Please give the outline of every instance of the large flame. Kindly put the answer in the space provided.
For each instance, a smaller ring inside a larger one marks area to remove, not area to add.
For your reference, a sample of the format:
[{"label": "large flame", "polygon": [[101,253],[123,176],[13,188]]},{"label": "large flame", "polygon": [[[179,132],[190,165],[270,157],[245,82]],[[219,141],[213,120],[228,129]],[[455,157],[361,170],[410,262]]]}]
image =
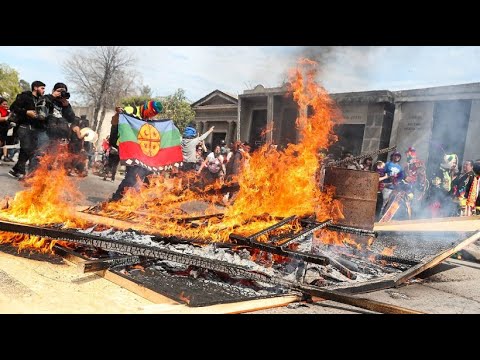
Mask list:
[{"label": "large flame", "polygon": [[[315,82],[317,68],[314,62],[304,59],[290,74],[290,93],[298,105],[299,115],[296,121],[299,137],[299,144],[290,144],[283,150],[275,149],[266,144],[250,156],[238,177],[239,191],[233,204],[221,209],[216,204],[221,203],[223,194],[216,192],[220,187],[219,183],[208,185],[204,192],[194,191],[195,179],[191,175],[175,177],[153,176],[148,186],[141,184],[140,191],[128,190],[121,202],[104,204],[103,215],[136,221],[151,227],[153,232],[187,238],[214,241],[227,241],[233,231],[247,236],[277,223],[278,219],[294,215],[300,216],[313,215],[320,221],[342,217],[339,202],[333,198],[333,189],[320,190],[316,176],[321,162],[320,150],[328,147],[336,138],[333,133],[334,119],[341,119],[339,111],[323,87]],[[42,157],[39,168],[30,179],[26,180],[27,189],[16,194],[13,200],[8,200],[4,209],[0,211],[0,218],[30,224],[62,224],[66,227],[86,227],[86,223],[75,216],[75,205],[81,200],[82,196],[72,179],[67,176],[64,164],[70,160],[65,148],[60,148]],[[10,242],[19,246],[38,247],[53,246],[52,242],[39,244],[44,240],[36,237],[0,236],[0,242]],[[178,218],[217,213],[223,211],[224,217],[211,216],[207,225],[192,224],[186,225],[178,222]],[[279,231],[299,231],[298,221],[283,226]],[[330,235],[328,242],[334,242]],[[335,242],[343,242],[338,237]]]},{"label": "large flame", "polygon": [[[5,199],[0,213],[1,219],[22,223],[39,225],[52,224],[61,224],[65,227],[83,227],[87,223],[75,217],[75,205],[84,198],[76,184],[71,177],[67,177],[66,167],[71,160],[71,157],[64,146],[58,146],[50,151],[40,159],[39,166],[33,174],[24,180],[26,189],[16,193],[13,199]],[[11,243],[18,246],[20,250],[24,248],[43,249],[50,249],[55,243],[36,236],[15,236],[4,233],[0,238],[0,243]]]},{"label": "large flame", "polygon": [[[186,189],[185,183],[191,183],[193,179],[177,178],[166,179],[162,176],[152,177],[149,187],[142,185],[140,192],[128,191],[122,201],[105,205],[103,213],[120,218],[139,221],[166,235],[179,236],[183,238],[206,239],[213,241],[228,241],[229,233],[236,232],[246,235],[250,235],[276,223],[279,217],[315,215],[318,220],[337,219],[342,217],[339,201],[333,199],[333,189],[321,192],[316,177],[321,159],[318,151],[328,147],[336,138],[333,133],[334,119],[341,119],[340,112],[324,88],[315,82],[316,63],[303,58],[295,70],[291,72],[290,92],[298,105],[299,115],[296,121],[300,140],[298,144],[289,144],[283,151],[272,148],[267,143],[251,155],[238,178],[240,189],[233,205],[227,205],[222,219],[215,217],[210,218],[207,226],[180,226],[171,219],[187,215],[184,210],[187,203],[193,200],[201,200],[211,203],[210,207],[200,214],[214,214],[220,211],[213,204],[221,202],[221,195],[213,195],[206,192],[200,195],[196,192]],[[298,228],[298,222],[284,227]]]}]

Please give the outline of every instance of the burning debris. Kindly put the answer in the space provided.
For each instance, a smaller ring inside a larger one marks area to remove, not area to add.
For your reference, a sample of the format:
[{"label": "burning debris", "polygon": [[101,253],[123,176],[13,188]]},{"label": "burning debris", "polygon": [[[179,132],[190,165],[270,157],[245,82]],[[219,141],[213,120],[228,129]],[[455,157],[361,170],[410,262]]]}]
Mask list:
[{"label": "burning debris", "polygon": [[[152,176],[148,185],[142,184],[139,191],[129,190],[121,201],[104,203],[80,214],[75,207],[81,196],[73,180],[67,176],[63,163],[67,161],[62,150],[42,157],[39,169],[26,182],[27,188],[17,194],[13,200],[5,201],[0,217],[0,243],[12,243],[20,249],[32,248],[50,251],[66,247],[86,260],[82,265],[83,271],[110,270],[185,303],[200,306],[217,302],[278,295],[295,292],[358,304],[360,300],[333,293],[329,289],[365,289],[376,281],[388,286],[394,284],[394,277],[416,266],[421,259],[411,259],[400,251],[381,252],[394,247],[387,240],[379,252],[370,245],[380,244],[373,230],[338,223],[344,218],[342,206],[331,186],[319,187],[318,172],[322,158],[317,150],[330,146],[335,137],[333,133],[334,119],[341,117],[326,91],[314,81],[316,70],[314,63],[304,59],[302,63],[306,70],[299,68],[292,72],[291,91],[300,111],[297,123],[301,141],[297,144],[290,144],[282,151],[266,144],[251,155],[235,182],[222,185],[214,184],[203,190],[190,186],[194,180],[187,174]],[[132,230],[120,230],[89,220],[92,215],[117,219],[133,229],[141,224],[142,233]],[[235,192],[235,201],[223,201],[226,190]]]}]

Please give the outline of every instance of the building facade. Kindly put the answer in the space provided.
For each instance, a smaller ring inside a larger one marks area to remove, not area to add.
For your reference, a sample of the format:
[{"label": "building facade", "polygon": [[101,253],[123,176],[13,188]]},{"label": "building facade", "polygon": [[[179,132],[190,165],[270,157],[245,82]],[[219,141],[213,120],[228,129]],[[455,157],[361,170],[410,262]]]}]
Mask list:
[{"label": "building facade", "polygon": [[[398,91],[387,90],[330,94],[332,98],[336,101],[342,112],[344,120],[342,124],[336,126],[335,131],[340,139],[330,150],[338,155],[344,151],[350,151],[355,155],[395,145],[402,154],[411,146],[416,148],[418,156],[432,166],[437,166],[445,153],[456,153],[460,161],[480,158],[480,147],[477,140],[480,135],[480,83],[467,84]],[[238,96],[238,100],[231,96],[216,90],[192,105],[196,113],[197,127],[204,131],[214,124],[219,138],[224,135],[227,142],[237,139],[249,143],[254,149],[266,142],[272,142],[281,146],[298,141],[298,133],[295,126],[295,121],[298,115],[297,105],[288,94],[286,87],[268,88],[258,85],[254,89],[246,90]],[[387,153],[379,158],[387,160]]]},{"label": "building facade", "polygon": [[197,101],[191,105],[196,115],[195,119],[197,131],[200,135],[207,131],[211,126],[215,126],[213,133],[208,136],[205,142],[211,145],[212,151],[215,146],[219,144],[221,140],[225,140],[228,144],[235,141],[238,121],[238,102],[237,98],[219,90],[215,90]]}]

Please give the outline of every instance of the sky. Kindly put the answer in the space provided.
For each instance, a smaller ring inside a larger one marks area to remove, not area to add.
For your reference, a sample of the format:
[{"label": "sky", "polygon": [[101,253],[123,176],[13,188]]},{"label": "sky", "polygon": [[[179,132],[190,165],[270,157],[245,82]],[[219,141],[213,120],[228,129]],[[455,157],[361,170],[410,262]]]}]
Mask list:
[{"label": "sky", "polygon": [[[187,97],[192,103],[216,89],[235,95],[242,94],[245,89],[251,89],[260,84],[266,87],[277,87],[287,80],[288,70],[294,66],[300,57],[306,56],[319,62],[319,81],[330,93],[376,90],[398,90],[467,83],[480,82],[480,47],[370,46],[320,46],[316,47],[294,46],[144,46],[127,48],[136,58],[135,70],[139,73],[138,84],[150,86],[155,96],[164,96],[174,93],[177,88],[185,89]],[[32,47],[28,46],[6,46],[0,48],[0,62],[9,65],[18,71],[21,78],[30,83],[37,79],[47,83],[47,94],[56,82],[68,82],[62,70],[62,63],[78,51],[86,51],[86,47],[51,46]],[[75,89],[70,85],[71,99],[75,103]]]}]

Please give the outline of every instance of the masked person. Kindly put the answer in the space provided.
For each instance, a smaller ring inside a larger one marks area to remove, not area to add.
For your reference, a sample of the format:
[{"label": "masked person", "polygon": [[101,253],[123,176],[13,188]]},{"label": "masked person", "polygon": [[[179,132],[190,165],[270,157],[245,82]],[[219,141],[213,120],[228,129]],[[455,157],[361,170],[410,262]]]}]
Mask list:
[{"label": "masked person", "polygon": [[26,175],[26,163],[29,162],[31,167],[37,146],[42,140],[42,133],[46,127],[46,120],[44,110],[41,106],[44,102],[45,83],[38,81],[34,81],[31,85],[31,91],[25,91],[18,95],[15,100],[10,106],[10,110],[14,113],[16,121],[11,125],[15,125],[15,134],[18,138],[20,143],[20,151],[17,163],[13,167],[8,174],[13,177],[20,180]]}]

